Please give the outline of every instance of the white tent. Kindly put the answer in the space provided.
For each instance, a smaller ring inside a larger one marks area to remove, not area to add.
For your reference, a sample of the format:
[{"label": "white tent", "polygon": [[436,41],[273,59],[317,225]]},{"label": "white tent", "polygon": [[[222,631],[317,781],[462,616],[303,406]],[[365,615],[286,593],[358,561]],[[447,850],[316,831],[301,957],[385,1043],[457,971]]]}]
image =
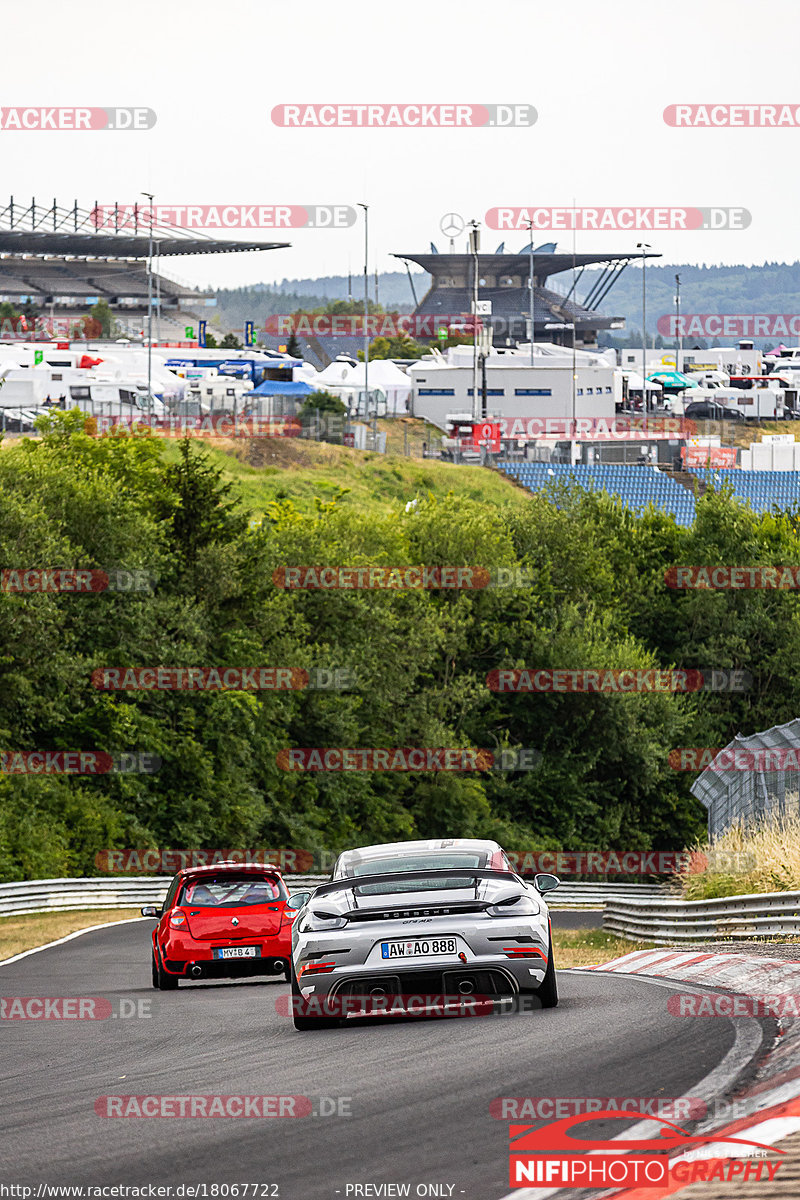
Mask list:
[{"label": "white tent", "polygon": [[[642,387],[642,375],[634,371],[624,371],[623,374],[627,379],[628,386],[629,390],[641,391]],[[648,379],[646,386],[648,391],[661,392],[663,389],[662,384]]]},{"label": "white tent", "polygon": [[[408,411],[407,401],[412,389],[411,379],[390,360],[375,360],[369,362],[367,381],[371,393],[377,388],[386,395],[386,415],[406,415]],[[365,367],[362,361],[353,366],[346,362],[334,360],[325,370],[319,373],[313,381],[315,387],[330,390],[337,394],[355,395],[364,389],[365,379]]]},{"label": "white tent", "polygon": [[305,382],[316,388],[319,377],[319,373],[313,365],[307,362],[303,361],[299,366],[293,367],[292,372],[293,381],[300,381]]}]

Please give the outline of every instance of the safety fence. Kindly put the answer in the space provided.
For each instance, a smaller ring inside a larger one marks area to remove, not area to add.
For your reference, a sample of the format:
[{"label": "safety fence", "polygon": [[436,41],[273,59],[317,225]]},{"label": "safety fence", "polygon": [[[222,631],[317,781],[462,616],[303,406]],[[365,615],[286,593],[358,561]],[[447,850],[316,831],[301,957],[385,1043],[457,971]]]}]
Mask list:
[{"label": "safety fence", "polygon": [[603,929],[627,940],[644,941],[660,944],[729,940],[779,939],[800,935],[800,892],[778,892],[693,901],[665,897],[638,898],[631,896],[609,900],[604,908]]},{"label": "safety fence", "polygon": [[[20,914],[92,909],[116,909],[133,908],[149,904],[161,905],[173,876],[149,876],[132,878],[65,878],[0,884],[0,917]],[[313,889],[327,880],[328,876],[303,876],[285,875],[284,880],[290,893]]]},{"label": "safety fence", "polygon": [[[0,884],[0,916],[30,913],[87,909],[118,909],[161,903],[173,876],[138,876],[133,878],[103,877],[50,879]],[[549,907],[555,910],[565,908],[600,908],[612,901],[621,901],[630,897],[653,898],[665,895],[662,885],[565,882],[555,891],[548,894]],[[290,893],[313,889],[328,880],[328,875],[285,875],[284,880]]]}]

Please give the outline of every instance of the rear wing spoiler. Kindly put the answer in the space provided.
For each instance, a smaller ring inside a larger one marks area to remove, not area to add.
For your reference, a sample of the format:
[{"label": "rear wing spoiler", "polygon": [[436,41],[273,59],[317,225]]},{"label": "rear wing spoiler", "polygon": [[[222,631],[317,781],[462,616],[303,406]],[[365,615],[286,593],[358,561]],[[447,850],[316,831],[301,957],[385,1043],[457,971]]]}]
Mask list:
[{"label": "rear wing spoiler", "polygon": [[393,883],[415,879],[420,880],[448,878],[455,876],[467,879],[487,879],[512,883],[520,883],[520,877],[509,871],[500,871],[481,868],[442,868],[440,869],[421,869],[350,877],[321,885],[314,892],[314,898],[345,890],[354,890],[359,887],[374,884]]}]

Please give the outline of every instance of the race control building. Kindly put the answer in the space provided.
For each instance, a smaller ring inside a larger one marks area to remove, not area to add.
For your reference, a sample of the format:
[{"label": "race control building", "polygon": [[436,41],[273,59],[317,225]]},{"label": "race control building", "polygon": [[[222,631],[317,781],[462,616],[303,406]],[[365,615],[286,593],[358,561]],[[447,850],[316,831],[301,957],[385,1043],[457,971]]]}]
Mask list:
[{"label": "race control building", "polygon": [[[558,253],[555,243],[547,243],[531,250],[530,245],[515,253],[507,253],[502,244],[495,253],[439,253],[433,244],[428,254],[397,253],[393,256],[423,268],[432,277],[429,289],[417,303],[415,313],[446,316],[471,313],[477,259],[479,301],[491,301],[491,316],[482,317],[483,324],[491,324],[495,346],[529,341],[531,256],[533,260],[534,340],[572,345],[574,327],[575,345],[590,349],[596,348],[598,331],[624,328],[624,317],[603,316],[597,309],[631,261],[642,261],[640,253],[588,254]],[[577,290],[586,267],[602,266],[582,300],[577,301]],[[570,272],[569,285],[563,291],[552,285],[552,277],[562,276]],[[648,253],[649,258],[661,256]]]}]

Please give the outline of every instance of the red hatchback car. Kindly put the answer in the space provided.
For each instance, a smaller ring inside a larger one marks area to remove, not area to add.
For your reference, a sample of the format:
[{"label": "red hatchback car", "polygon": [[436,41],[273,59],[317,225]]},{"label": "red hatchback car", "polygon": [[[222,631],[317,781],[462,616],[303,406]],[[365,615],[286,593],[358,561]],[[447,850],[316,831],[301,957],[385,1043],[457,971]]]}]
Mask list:
[{"label": "red hatchback car", "polygon": [[181,978],[194,980],[269,974],[290,976],[291,924],[309,893],[300,893],[290,898],[279,869],[259,865],[244,865],[234,862],[180,870],[171,883],[160,911],[155,905],[141,908],[142,915],[160,918],[152,937],[152,987],[164,990],[176,989]]}]

